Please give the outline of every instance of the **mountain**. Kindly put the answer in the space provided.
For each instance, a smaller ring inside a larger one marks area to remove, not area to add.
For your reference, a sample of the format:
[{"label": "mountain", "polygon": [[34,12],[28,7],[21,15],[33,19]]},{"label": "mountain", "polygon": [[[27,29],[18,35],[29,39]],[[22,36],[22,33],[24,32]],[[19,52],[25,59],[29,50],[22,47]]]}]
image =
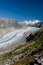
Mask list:
[{"label": "mountain", "polygon": [[0,65],[30,65],[31,62],[29,61],[34,61],[35,59],[34,55],[37,54],[41,55],[41,59],[42,58],[43,52],[43,22],[42,22],[38,20],[30,20],[26,21],[28,20],[21,22],[19,22],[14,19],[7,19],[1,18],[0,21]]},{"label": "mountain", "polygon": [[7,19],[1,18],[0,21],[0,29],[4,29],[13,27],[14,28],[20,28],[22,26],[14,19]]},{"label": "mountain", "polygon": [[12,27],[16,29],[20,28],[29,27],[43,27],[43,22],[41,22],[38,20],[30,20],[26,21],[28,20],[21,22],[19,22],[14,19],[10,19],[0,18],[0,29],[7,29]]},{"label": "mountain", "polygon": [[27,22],[27,20],[23,22],[20,23],[24,26],[27,26],[30,27],[28,26],[33,27],[43,27],[43,22],[42,22],[38,20],[28,20]]}]

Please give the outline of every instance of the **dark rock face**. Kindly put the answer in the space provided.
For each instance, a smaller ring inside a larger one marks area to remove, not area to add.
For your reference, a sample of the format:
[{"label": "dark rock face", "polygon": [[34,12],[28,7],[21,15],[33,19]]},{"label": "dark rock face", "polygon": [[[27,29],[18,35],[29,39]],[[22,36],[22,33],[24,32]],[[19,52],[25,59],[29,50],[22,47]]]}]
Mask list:
[{"label": "dark rock face", "polygon": [[32,34],[31,34],[26,38],[26,42],[30,41],[32,36]]}]

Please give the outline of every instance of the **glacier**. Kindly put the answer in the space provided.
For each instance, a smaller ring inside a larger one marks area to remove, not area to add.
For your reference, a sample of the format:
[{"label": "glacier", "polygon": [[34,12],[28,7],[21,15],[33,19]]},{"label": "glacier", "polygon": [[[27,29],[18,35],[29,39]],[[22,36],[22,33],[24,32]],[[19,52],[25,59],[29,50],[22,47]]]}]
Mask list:
[{"label": "glacier", "polygon": [[9,50],[12,45],[13,45],[13,46],[21,41],[21,39],[22,39],[25,32],[28,32],[28,35],[30,31],[31,33],[35,31],[39,30],[39,28],[33,27],[28,27],[24,29],[14,30],[2,35],[0,35],[0,52],[4,52],[3,51],[8,49],[9,47]]}]

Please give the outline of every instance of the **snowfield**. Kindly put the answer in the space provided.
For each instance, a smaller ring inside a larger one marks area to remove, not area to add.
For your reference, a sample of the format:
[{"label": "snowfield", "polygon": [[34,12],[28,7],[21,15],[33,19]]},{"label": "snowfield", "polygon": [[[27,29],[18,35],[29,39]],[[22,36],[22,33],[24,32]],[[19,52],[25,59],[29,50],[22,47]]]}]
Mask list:
[{"label": "snowfield", "polygon": [[40,28],[32,27],[27,27],[26,29],[16,30],[14,30],[2,35],[0,35],[0,52],[2,52],[8,49],[9,47],[9,51],[11,47],[20,42],[23,37],[24,33],[27,32],[28,32],[29,35],[29,32],[33,32],[38,30]]}]

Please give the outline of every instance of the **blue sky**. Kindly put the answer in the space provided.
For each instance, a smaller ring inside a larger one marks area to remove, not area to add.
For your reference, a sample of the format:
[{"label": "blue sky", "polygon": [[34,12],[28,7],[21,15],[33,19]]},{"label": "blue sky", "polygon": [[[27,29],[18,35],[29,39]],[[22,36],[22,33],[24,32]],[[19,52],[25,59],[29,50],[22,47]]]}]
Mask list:
[{"label": "blue sky", "polygon": [[18,20],[19,21],[28,20],[32,20],[37,19],[41,21],[43,21],[43,0],[0,0],[0,18],[13,18]]}]

